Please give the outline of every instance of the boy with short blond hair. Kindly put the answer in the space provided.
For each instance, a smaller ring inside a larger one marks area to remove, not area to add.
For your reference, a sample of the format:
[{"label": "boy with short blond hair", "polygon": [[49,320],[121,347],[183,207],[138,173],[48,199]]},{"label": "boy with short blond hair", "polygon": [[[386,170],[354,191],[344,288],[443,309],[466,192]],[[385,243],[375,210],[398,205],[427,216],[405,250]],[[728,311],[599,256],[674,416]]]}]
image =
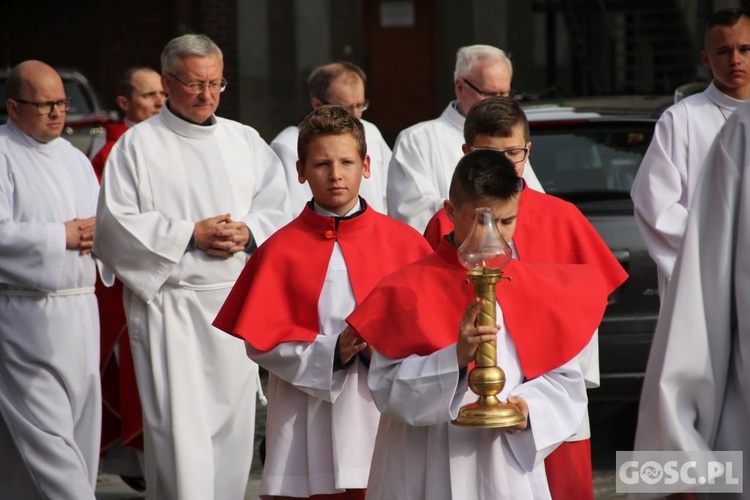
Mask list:
[{"label": "boy with short blond hair", "polygon": [[366,386],[370,349],[343,321],[385,275],[429,253],[429,246],[419,234],[404,224],[372,210],[359,195],[360,182],[370,174],[362,123],[339,106],[324,106],[313,111],[300,125],[297,166],[299,181],[309,183],[314,198],[296,219],[269,238],[253,255],[213,324],[219,328],[246,341],[248,356],[269,371],[268,411],[266,432],[267,452],[260,492],[265,499],[303,498],[364,499],[379,415]]}]

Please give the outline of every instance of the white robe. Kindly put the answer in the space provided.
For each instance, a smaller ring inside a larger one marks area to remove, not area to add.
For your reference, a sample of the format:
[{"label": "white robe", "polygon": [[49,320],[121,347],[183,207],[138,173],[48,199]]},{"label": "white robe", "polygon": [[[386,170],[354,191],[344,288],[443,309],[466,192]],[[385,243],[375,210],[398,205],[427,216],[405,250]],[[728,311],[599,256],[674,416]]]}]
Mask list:
[{"label": "white robe", "polygon": [[[750,478],[750,383],[750,315],[750,219],[750,104],[745,104],[730,118],[708,154],[705,168],[697,183],[682,246],[660,315],[651,350],[642,391],[635,445],[636,450],[677,451],[744,451],[743,477]],[[744,498],[750,498],[746,485]]]},{"label": "white robe", "polygon": [[345,369],[333,371],[335,348],[339,334],[346,328],[345,318],[352,312],[356,304],[340,245],[335,243],[318,306],[321,332],[312,343],[285,342],[266,352],[261,352],[247,345],[248,356],[269,371],[268,408],[266,428],[266,457],[260,490],[261,497],[276,495],[300,497],[341,492],[345,489],[364,489],[367,485],[379,416],[367,385],[367,368],[358,360]]},{"label": "white robe", "polygon": [[160,114],[129,129],[113,148],[105,168],[97,214],[98,230],[93,250],[125,285],[124,301],[138,384],[144,411],[147,496],[156,499],[238,499],[244,496],[252,458],[257,366],[246,359],[242,342],[217,330],[211,324],[249,256],[241,251],[229,259],[213,258],[200,249],[187,249],[196,221],[229,212],[234,220],[245,221],[258,245],[291,218],[280,162],[254,129],[220,117],[210,126],[194,125],[173,115],[165,105]]},{"label": "white robe", "polygon": [[[367,179],[363,178],[359,193],[367,202],[370,207],[381,213],[386,213],[386,192],[388,172],[388,167],[391,157],[391,151],[378,128],[373,124],[364,120],[360,120],[364,126],[367,146],[367,152],[371,160],[371,176]],[[298,127],[290,126],[281,131],[273,140],[270,145],[281,161],[284,168],[293,216],[299,215],[305,204],[313,198],[309,185],[299,183],[296,163],[298,159],[297,144],[299,133]]]},{"label": "white robe", "polygon": [[678,102],[665,111],[657,123],[651,143],[642,161],[631,189],[636,223],[649,253],[656,263],[658,269],[660,294],[663,300],[666,287],[672,272],[684,231],[689,207],[698,177],[711,144],[727,119],[742,102],[723,94],[712,83],[704,92],[690,96]]},{"label": "white robe", "polygon": [[0,414],[8,431],[0,434],[0,498],[18,498],[93,499],[97,475],[101,421],[101,393],[99,379],[99,325],[97,303],[94,295],[95,263],[91,255],[81,256],[79,250],[66,249],[65,221],[92,217],[95,213],[98,184],[89,160],[65,140],[59,138],[45,144],[38,143],[11,123],[0,127]]},{"label": "white robe", "polygon": [[[454,100],[445,109],[439,118],[416,124],[402,131],[397,138],[389,168],[387,194],[388,214],[410,225],[422,233],[430,219],[443,205],[444,200],[448,199],[449,188],[453,173],[458,162],[463,156],[462,147],[464,143],[463,130],[465,118],[457,111]],[[538,191],[544,191],[530,164],[527,160],[523,177],[530,187]]]},{"label": "white robe", "polygon": [[515,395],[523,397],[529,405],[529,428],[513,436],[494,429],[463,428],[451,424],[461,406],[475,402],[478,397],[468,389],[466,376],[459,378],[455,343],[424,358],[415,355],[399,360],[392,360],[375,352],[370,366],[369,385],[378,408],[383,412],[377,437],[367,495],[370,500],[408,500],[415,499],[448,500],[514,499],[523,500],[550,498],[543,459],[576,430],[581,422],[587,403],[583,377],[576,358],[542,376],[524,382],[514,344],[502,319],[502,311],[497,307],[497,319],[502,328],[498,334],[498,364],[505,372],[507,384],[499,396],[502,400]]}]

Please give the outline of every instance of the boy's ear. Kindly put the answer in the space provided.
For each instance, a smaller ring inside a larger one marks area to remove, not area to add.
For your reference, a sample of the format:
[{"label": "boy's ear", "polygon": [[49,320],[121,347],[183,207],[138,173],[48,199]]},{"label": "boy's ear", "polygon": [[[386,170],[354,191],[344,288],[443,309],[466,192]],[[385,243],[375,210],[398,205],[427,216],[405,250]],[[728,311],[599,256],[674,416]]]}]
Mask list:
[{"label": "boy's ear", "polygon": [[464,143],[462,146],[462,151],[464,155],[470,154],[471,150],[469,145]]},{"label": "boy's ear", "polygon": [[371,174],[371,170],[370,159],[369,155],[366,155],[363,162],[363,174],[362,174],[365,179],[370,178]]},{"label": "boy's ear", "polygon": [[300,184],[304,184],[306,182],[306,178],[304,174],[304,164],[301,160],[297,160],[296,164],[296,168],[298,175],[298,181]]},{"label": "boy's ear", "polygon": [[444,200],[444,209],[446,213],[446,214],[451,222],[455,223],[455,207],[453,203],[453,202],[448,199],[449,200]]}]

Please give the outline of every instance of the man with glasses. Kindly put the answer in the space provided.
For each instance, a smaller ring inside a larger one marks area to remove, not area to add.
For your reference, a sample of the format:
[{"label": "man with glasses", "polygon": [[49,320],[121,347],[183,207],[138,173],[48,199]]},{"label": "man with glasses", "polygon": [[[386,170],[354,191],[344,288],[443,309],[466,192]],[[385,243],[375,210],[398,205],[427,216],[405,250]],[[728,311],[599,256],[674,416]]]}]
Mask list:
[{"label": "man with glasses", "polygon": [[[366,201],[370,207],[382,213],[386,212],[386,194],[388,167],[391,157],[391,151],[378,128],[374,124],[362,119],[362,114],[369,108],[369,102],[365,97],[366,75],[362,69],[350,62],[335,62],[315,68],[308,78],[308,88],[312,110],[328,104],[342,106],[362,122],[365,129],[367,148],[367,153],[370,158],[370,178],[364,179],[360,188],[360,194]],[[286,175],[292,211],[297,216],[312,198],[312,193],[307,183],[300,179],[296,166],[298,157],[297,146],[298,126],[290,126],[281,131],[270,145],[282,161]]]},{"label": "man with glasses", "polygon": [[[422,232],[432,215],[443,206],[444,200],[448,198],[448,190],[455,167],[462,156],[463,130],[465,117],[472,105],[477,102],[492,96],[509,96],[511,92],[512,64],[503,50],[487,45],[473,45],[458,49],[454,77],[454,87],[456,99],[448,104],[439,118],[415,124],[400,133],[395,144],[389,170],[387,197],[389,215],[404,221]],[[530,165],[526,166],[524,176],[529,186],[538,190],[543,190]]]},{"label": "man with glasses", "polygon": [[277,157],[254,129],[214,115],[227,82],[223,77],[223,61],[221,49],[205,35],[187,34],[169,41],[162,52],[162,84],[168,98],[159,115],[130,128],[115,144],[104,171],[97,220],[102,231],[97,236],[93,250],[124,284],[123,297],[144,417],[147,499],[243,499],[252,460],[255,406],[258,375],[257,366],[247,360],[243,342],[216,330],[211,324],[252,251],[291,217],[282,167]]},{"label": "man with glasses", "polygon": [[[96,282],[96,294],[100,310],[102,395],[103,399],[101,458],[100,471],[119,475],[125,483],[137,491],[145,491],[142,467],[143,461],[143,426],[142,411],[135,378],[124,309],[122,303],[122,284],[118,279],[112,287],[105,287],[100,279]],[[115,81],[116,102],[124,117],[124,121],[105,124],[106,142],[91,162],[100,181],[106,160],[118,139],[131,127],[159,113],[166,97],[162,87],[160,74],[148,66],[132,66],[119,73]]]},{"label": "man with glasses", "polygon": [[98,465],[101,416],[101,400],[99,378],[99,320],[94,289],[96,266],[91,253],[98,185],[87,157],[60,136],[71,100],[66,97],[62,80],[55,70],[43,62],[32,60],[20,63],[10,71],[6,84],[7,107],[10,122],[0,127],[0,297],[0,492],[2,498],[57,498],[94,499]]}]

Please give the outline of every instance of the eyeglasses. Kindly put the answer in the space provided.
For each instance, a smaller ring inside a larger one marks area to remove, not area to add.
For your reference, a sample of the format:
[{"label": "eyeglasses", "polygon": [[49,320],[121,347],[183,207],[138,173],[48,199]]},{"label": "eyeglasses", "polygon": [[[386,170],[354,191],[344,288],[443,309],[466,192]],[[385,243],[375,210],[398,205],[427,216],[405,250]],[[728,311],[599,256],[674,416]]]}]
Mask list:
[{"label": "eyeglasses", "polygon": [[56,101],[37,102],[18,99],[12,99],[18,103],[32,105],[36,106],[36,111],[38,115],[49,115],[55,107],[60,111],[64,112],[71,108],[73,98],[67,98]]},{"label": "eyeglasses", "polygon": [[529,147],[522,147],[510,148],[502,150],[491,148],[476,148],[470,145],[469,148],[472,152],[475,151],[495,151],[501,153],[503,153],[506,158],[515,164],[525,161],[528,155],[529,151]]},{"label": "eyeglasses", "polygon": [[187,92],[194,94],[201,94],[207,89],[213,94],[224,92],[228,84],[227,80],[223,78],[219,81],[214,81],[206,83],[202,82],[192,82],[188,83],[184,82],[172,73],[165,73],[169,76],[187,88]]},{"label": "eyeglasses", "polygon": [[[369,108],[370,102],[367,98],[363,102],[355,104],[351,106],[339,106],[344,108],[352,114],[354,114],[357,112],[361,113],[365,111]],[[320,101],[325,105],[330,105],[333,104],[323,100]]]},{"label": "eyeglasses", "polygon": [[462,78],[463,82],[465,83],[478,94],[482,97],[486,98],[498,96],[503,97],[507,97],[513,94],[512,89],[507,91],[495,92],[490,92],[484,91],[480,89],[465,78]]}]

